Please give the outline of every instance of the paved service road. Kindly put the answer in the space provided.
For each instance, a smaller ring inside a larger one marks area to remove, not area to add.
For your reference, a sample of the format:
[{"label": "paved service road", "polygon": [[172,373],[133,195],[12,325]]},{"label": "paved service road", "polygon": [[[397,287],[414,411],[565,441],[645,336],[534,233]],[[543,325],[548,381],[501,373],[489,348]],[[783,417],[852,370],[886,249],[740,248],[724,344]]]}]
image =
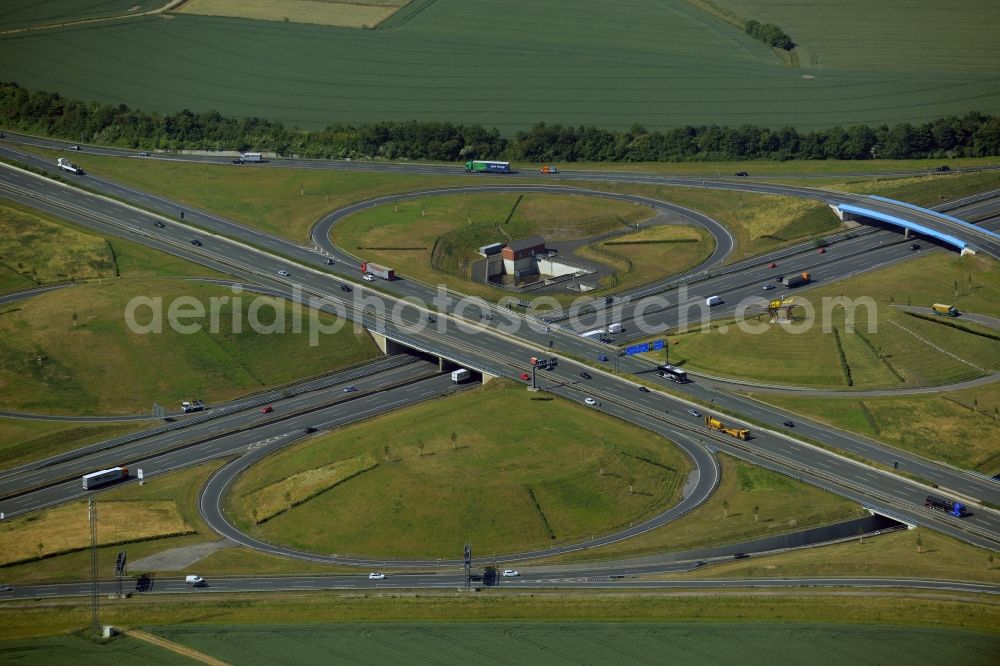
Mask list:
[{"label": "paved service road", "polygon": [[[691,562],[649,571],[608,567],[562,576],[549,573],[535,574],[522,568],[518,578],[501,578],[498,587],[502,589],[527,590],[546,588],[610,590],[623,588],[668,591],[698,591],[748,589],[772,589],[861,588],[867,590],[877,588],[1000,595],[1000,586],[974,582],[927,580],[908,578],[813,578],[658,580],[648,577],[660,573],[674,573],[688,571],[695,567]],[[331,576],[297,576],[207,579],[205,587],[198,588],[185,584],[183,579],[159,578],[152,580],[149,591],[135,592],[135,580],[125,579],[123,592],[144,595],[187,594],[199,595],[225,593],[254,592],[342,590],[374,591],[436,588],[455,589],[466,586],[464,576],[456,567],[449,572],[433,573],[388,573],[383,580],[369,580],[366,574]],[[45,585],[15,586],[12,590],[0,593],[0,600],[40,600],[57,597],[83,597],[91,595],[91,584],[82,582]],[[99,586],[99,594],[105,596],[115,593],[114,583],[102,582]]]}]

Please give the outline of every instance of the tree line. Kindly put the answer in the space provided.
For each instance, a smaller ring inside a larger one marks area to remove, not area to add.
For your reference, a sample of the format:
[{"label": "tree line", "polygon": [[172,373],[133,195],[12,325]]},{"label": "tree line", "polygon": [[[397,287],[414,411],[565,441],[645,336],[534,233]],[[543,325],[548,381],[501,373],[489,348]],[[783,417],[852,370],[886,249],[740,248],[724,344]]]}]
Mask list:
[{"label": "tree line", "polygon": [[334,159],[421,159],[447,161],[486,159],[538,162],[602,162],[833,159],[853,160],[962,157],[1000,155],[1000,117],[975,112],[942,118],[922,124],[836,127],[804,133],[790,126],[778,129],[748,125],[736,127],[711,125],[689,126],[653,132],[638,124],[623,132],[590,126],[575,127],[540,123],[504,138],[497,129],[446,122],[383,121],[361,124],[334,124],[320,130],[304,131],[262,118],[231,118],[214,111],[196,113],[186,110],[164,115],[113,105],[67,99],[55,93],[27,90],[13,83],[0,83],[0,122],[5,128],[72,141],[144,150],[272,151],[279,155]]}]

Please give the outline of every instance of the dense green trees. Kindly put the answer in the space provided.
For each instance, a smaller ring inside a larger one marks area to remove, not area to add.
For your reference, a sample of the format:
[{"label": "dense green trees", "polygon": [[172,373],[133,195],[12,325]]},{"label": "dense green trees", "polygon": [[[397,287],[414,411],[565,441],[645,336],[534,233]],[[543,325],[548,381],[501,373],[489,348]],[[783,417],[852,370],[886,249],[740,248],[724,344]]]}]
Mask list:
[{"label": "dense green trees", "polygon": [[773,47],[786,50],[790,50],[796,46],[789,36],[780,29],[777,25],[771,24],[763,24],[755,20],[748,20],[745,25],[744,29],[747,34]]},{"label": "dense green trees", "polygon": [[974,113],[944,118],[920,125],[835,127],[803,134],[791,126],[777,129],[747,125],[737,127],[689,126],[658,132],[636,125],[623,132],[589,126],[572,127],[539,123],[506,139],[495,129],[441,122],[382,121],[359,125],[336,124],[318,131],[302,131],[260,118],[227,119],[214,110],[196,114],[186,110],[170,115],[151,114],[119,106],[68,100],[54,93],[28,91],[12,83],[0,83],[0,126],[75,141],[149,150],[265,151],[316,158],[370,158],[460,161],[476,158],[537,162],[612,161],[697,161],[818,159],[929,158],[1000,155],[1000,117]]}]

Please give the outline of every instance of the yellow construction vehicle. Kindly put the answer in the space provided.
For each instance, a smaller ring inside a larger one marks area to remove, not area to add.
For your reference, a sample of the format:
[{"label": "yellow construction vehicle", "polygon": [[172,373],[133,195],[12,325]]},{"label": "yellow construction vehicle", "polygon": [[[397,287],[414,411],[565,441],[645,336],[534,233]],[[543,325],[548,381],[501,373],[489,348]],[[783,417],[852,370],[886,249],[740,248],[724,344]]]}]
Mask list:
[{"label": "yellow construction vehicle", "polygon": [[744,441],[749,438],[749,429],[733,428],[726,427],[724,423],[710,416],[705,416],[705,425],[711,429],[725,433],[731,436]]}]

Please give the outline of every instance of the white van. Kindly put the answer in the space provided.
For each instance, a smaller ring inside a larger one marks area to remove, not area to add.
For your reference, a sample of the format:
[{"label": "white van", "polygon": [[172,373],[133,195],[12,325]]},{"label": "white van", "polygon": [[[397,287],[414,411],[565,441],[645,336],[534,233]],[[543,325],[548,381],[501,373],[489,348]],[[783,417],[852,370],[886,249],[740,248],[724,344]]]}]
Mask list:
[{"label": "white van", "polygon": [[717,305],[724,303],[721,297],[717,295],[711,295],[706,300],[706,305],[710,307]]},{"label": "white van", "polygon": [[612,334],[617,334],[622,332],[623,328],[621,323],[611,323],[607,328],[607,333]]},{"label": "white van", "polygon": [[201,587],[207,585],[205,581],[201,576],[195,575],[186,575],[185,582],[195,587]]}]

